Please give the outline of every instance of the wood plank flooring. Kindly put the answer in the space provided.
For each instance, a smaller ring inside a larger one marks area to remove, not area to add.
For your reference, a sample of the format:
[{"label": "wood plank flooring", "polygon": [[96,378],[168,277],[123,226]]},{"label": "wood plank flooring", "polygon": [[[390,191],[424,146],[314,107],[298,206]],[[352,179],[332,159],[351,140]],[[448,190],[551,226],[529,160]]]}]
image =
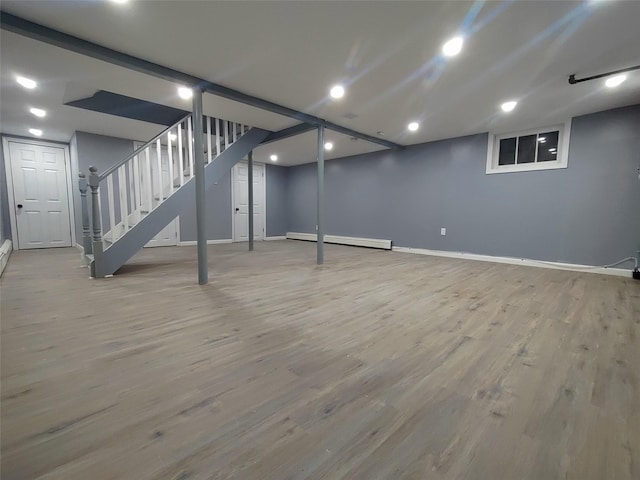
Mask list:
[{"label": "wood plank flooring", "polygon": [[315,244],[291,241],[259,243],[251,255],[238,244],[209,246],[211,284],[198,287],[194,247],[146,249],[112,279],[90,280],[75,249],[14,252],[1,282],[1,479],[81,480],[318,479],[640,480],[640,283],[632,279],[327,245],[325,266],[314,265]]}]

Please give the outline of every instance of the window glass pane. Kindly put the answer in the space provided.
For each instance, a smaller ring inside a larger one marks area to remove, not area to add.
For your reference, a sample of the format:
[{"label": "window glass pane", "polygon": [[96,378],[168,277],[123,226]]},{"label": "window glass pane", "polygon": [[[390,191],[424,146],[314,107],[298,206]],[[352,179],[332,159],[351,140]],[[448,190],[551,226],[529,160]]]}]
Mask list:
[{"label": "window glass pane", "polygon": [[515,164],[515,159],[516,137],[512,138],[500,139],[499,154],[499,158],[498,165],[510,165]]},{"label": "window glass pane", "polygon": [[529,163],[533,163],[535,161],[536,139],[537,135],[533,134],[535,135],[530,135],[519,137],[518,146],[517,164]]},{"label": "window glass pane", "polygon": [[556,161],[557,159],[557,152],[559,132],[557,131],[541,133],[538,136],[538,155],[537,162]]}]

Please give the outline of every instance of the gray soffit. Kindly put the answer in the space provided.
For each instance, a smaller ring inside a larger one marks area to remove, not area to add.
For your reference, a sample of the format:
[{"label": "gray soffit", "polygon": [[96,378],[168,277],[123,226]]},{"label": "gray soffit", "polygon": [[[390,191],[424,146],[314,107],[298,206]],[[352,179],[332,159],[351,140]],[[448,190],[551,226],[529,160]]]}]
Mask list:
[{"label": "gray soffit", "polygon": [[111,92],[100,90],[90,97],[72,101],[65,104],[71,106],[113,115],[165,126],[169,126],[174,124],[190,112],[167,106],[130,97]]}]

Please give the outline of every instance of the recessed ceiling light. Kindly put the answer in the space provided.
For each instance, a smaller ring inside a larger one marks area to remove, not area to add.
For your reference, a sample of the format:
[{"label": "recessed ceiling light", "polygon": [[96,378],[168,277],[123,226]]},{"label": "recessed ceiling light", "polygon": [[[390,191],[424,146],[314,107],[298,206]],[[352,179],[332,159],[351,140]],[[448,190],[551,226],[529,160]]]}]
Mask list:
[{"label": "recessed ceiling light", "polygon": [[128,0],[110,0],[114,3],[120,4],[124,4],[128,2]]},{"label": "recessed ceiling light", "polygon": [[419,123],[415,122],[412,122],[407,125],[408,130],[409,130],[413,132],[417,131],[419,128]]},{"label": "recessed ceiling light", "polygon": [[17,83],[24,87],[28,89],[32,89],[36,88],[37,84],[37,82],[29,78],[21,76],[17,76],[16,79]]},{"label": "recessed ceiling light", "polygon": [[456,36],[445,43],[442,48],[442,52],[445,56],[450,57],[455,56],[460,53],[463,45],[464,39],[460,36]]},{"label": "recessed ceiling light", "polygon": [[193,93],[191,89],[186,87],[180,87],[179,86],[178,91],[179,96],[183,99],[188,99],[192,98]]},{"label": "recessed ceiling light", "polygon": [[345,93],[345,88],[341,85],[336,85],[331,88],[330,92],[330,96],[335,99],[339,99],[343,97]]},{"label": "recessed ceiling light", "polygon": [[278,156],[274,154],[273,154],[270,156],[270,160],[276,162],[278,160]]},{"label": "recessed ceiling light", "polygon": [[325,150],[330,151],[333,149],[333,143],[331,142],[326,142],[324,146]]},{"label": "recessed ceiling light", "polygon": [[517,103],[516,101],[509,101],[507,102],[506,102],[501,105],[501,109],[505,112],[511,112],[516,107]]},{"label": "recessed ceiling light", "polygon": [[177,135],[173,133],[169,133],[168,138],[170,139],[168,140],[175,141],[177,139]]},{"label": "recessed ceiling light", "polygon": [[34,108],[30,108],[29,112],[38,117],[44,117],[46,116],[46,112],[45,110],[33,107]]},{"label": "recessed ceiling light", "polygon": [[27,131],[33,135],[37,136],[41,136],[43,132],[39,129],[31,128]]},{"label": "recessed ceiling light", "polygon": [[613,88],[618,86],[623,83],[626,79],[626,75],[622,74],[623,75],[617,75],[609,78],[605,81],[605,85],[610,88]]}]

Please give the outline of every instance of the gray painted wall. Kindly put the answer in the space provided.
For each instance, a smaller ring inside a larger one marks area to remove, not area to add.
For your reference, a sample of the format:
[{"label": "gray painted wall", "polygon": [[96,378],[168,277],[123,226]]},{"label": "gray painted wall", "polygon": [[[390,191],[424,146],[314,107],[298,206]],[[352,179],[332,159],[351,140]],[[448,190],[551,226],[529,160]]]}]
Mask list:
[{"label": "gray painted wall", "polygon": [[269,237],[286,235],[288,223],[287,193],[288,177],[289,168],[266,164],[266,236]]},{"label": "gray painted wall", "polygon": [[[231,194],[231,172],[228,172],[218,183],[214,185],[206,191],[207,215],[207,240],[232,239],[232,217]],[[180,237],[181,241],[195,241],[197,237],[196,232],[196,224],[195,197],[193,207],[187,214],[180,215]]]},{"label": "gray painted wall", "polygon": [[[403,151],[384,151],[326,162],[326,232],[330,234],[391,239],[395,246],[401,246],[594,265],[603,265],[635,253],[640,247],[640,185],[637,169],[640,164],[640,104],[574,118],[572,122],[568,169],[486,175],[487,133],[412,146]],[[289,168],[288,180],[289,231],[315,232],[316,172],[314,163]],[[447,227],[447,236],[440,236],[440,227]]]}]

